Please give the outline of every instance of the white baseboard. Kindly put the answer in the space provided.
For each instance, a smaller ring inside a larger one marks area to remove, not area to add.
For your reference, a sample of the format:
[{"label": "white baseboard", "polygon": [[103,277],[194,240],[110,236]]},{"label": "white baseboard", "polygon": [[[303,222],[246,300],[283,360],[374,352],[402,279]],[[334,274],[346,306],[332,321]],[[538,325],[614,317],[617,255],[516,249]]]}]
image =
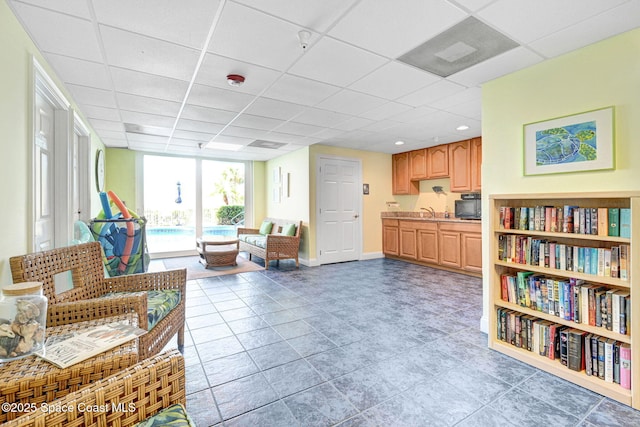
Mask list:
[{"label": "white baseboard", "polygon": [[375,259],[384,258],[384,253],[382,252],[369,252],[367,253],[363,253],[360,258],[360,260],[370,260]]},{"label": "white baseboard", "polygon": [[488,334],[488,329],[489,331],[488,324],[488,317],[485,315],[483,315],[480,320],[480,330],[483,332]]}]

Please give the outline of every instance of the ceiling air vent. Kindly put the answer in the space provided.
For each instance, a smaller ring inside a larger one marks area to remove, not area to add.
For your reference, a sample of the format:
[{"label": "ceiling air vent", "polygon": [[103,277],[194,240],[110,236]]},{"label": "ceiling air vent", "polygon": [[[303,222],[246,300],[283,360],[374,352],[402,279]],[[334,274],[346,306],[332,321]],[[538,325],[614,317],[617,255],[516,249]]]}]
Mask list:
[{"label": "ceiling air vent", "polygon": [[271,149],[278,149],[288,144],[284,143],[276,142],[271,141],[261,140],[256,140],[251,143],[247,146],[262,148]]},{"label": "ceiling air vent", "polygon": [[442,77],[447,77],[493,57],[519,46],[516,42],[473,17],[469,17],[452,27],[401,56],[397,60]]}]

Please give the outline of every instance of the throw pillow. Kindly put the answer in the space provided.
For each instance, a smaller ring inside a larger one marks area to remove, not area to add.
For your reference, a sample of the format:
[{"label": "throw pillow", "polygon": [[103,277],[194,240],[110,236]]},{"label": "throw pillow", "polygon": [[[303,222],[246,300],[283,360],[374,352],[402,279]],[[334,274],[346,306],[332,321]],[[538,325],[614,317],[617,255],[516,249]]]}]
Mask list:
[{"label": "throw pillow", "polygon": [[296,233],[296,225],[294,224],[287,224],[282,227],[282,229],[281,234],[287,236],[294,236]]},{"label": "throw pillow", "polygon": [[263,222],[260,227],[259,232],[262,235],[266,235],[271,233],[272,228],[273,224],[269,221],[263,221]]}]

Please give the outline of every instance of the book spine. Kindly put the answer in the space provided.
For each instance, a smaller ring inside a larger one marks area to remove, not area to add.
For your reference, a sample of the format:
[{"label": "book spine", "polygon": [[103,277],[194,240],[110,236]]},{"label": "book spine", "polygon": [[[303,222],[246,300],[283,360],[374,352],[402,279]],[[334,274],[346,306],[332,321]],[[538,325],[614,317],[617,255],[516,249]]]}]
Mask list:
[{"label": "book spine", "polygon": [[620,208],[619,229],[619,237],[630,238],[631,224],[631,210],[628,208]]},{"label": "book spine", "polygon": [[604,378],[605,382],[613,383],[613,367],[614,363],[613,358],[613,349],[614,339],[609,339],[604,343],[605,353],[605,374]]},{"label": "book spine", "polygon": [[616,342],[615,344],[614,342],[614,352],[613,356],[614,360],[613,383],[620,384],[620,343]]},{"label": "book spine", "polygon": [[608,236],[608,209],[606,208],[598,208],[598,232],[597,234],[601,236]]},{"label": "book spine", "polygon": [[591,376],[593,367],[591,355],[591,339],[593,335],[594,334],[589,334],[585,336],[584,344],[585,364],[585,371],[586,375]]},{"label": "book spine", "polygon": [[583,348],[582,341],[583,337],[582,332],[575,330],[568,333],[568,368],[575,371],[581,371],[583,368]]},{"label": "book spine", "polygon": [[599,378],[604,380],[605,372],[605,338],[599,337],[598,340],[598,376]]},{"label": "book spine", "polygon": [[623,388],[627,389],[631,389],[631,349],[628,344],[622,344],[620,347],[620,384]]},{"label": "book spine", "polygon": [[608,233],[609,236],[615,236],[615,237],[619,236],[619,220],[620,210],[617,208],[608,208],[608,218],[609,222]]}]

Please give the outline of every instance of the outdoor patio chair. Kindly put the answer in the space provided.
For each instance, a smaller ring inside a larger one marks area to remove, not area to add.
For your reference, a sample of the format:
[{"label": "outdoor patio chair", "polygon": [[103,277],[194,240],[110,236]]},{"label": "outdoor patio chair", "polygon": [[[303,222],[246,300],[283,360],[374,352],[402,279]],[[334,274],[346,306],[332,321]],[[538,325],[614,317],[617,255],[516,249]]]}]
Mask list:
[{"label": "outdoor patio chair", "polygon": [[[137,313],[139,327],[149,332],[139,338],[140,360],[155,355],[177,334],[178,348],[182,352],[184,344],[186,269],[182,269],[126,275],[114,277],[105,277],[100,242],[91,242],[9,258],[13,282],[37,281],[43,283],[43,291],[49,301],[47,317],[47,326],[54,326],[107,317],[133,312]],[[64,285],[69,271],[71,276],[69,285]],[[56,289],[56,279],[60,282]]]}]

